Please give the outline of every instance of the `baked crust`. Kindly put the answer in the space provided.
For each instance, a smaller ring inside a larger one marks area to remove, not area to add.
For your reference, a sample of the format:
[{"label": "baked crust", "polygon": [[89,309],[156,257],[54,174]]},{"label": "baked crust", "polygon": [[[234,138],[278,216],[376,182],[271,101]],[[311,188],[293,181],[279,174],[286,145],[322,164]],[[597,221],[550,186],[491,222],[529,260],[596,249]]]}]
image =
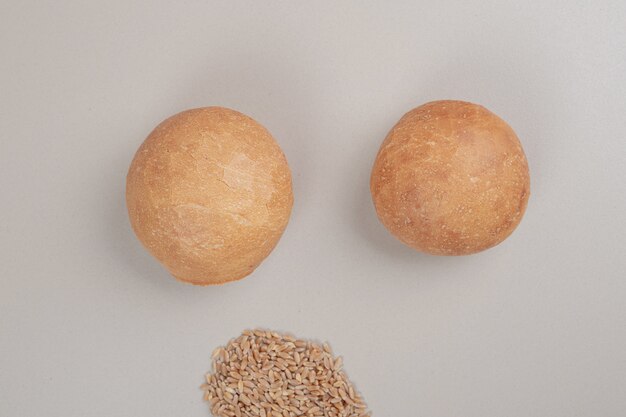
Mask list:
[{"label": "baked crust", "polygon": [[371,175],[370,190],[379,219],[392,234],[414,249],[436,255],[463,255],[475,253],[497,245],[511,234],[523,217],[530,193],[530,181],[527,161],[518,137],[507,123],[482,106],[462,101],[434,101],[407,112],[391,130],[382,144],[375,161]]},{"label": "baked crust", "polygon": [[266,258],[276,245],[288,222],[293,202],[291,175],[285,156],[277,143],[266,129],[248,116],[233,110],[219,107],[209,107],[184,111],[165,120],[153,130],[137,151],[127,175],[126,198],[131,225],[138,238],[151,254],[161,262],[176,279],[198,285],[219,284],[240,279],[248,275]]}]

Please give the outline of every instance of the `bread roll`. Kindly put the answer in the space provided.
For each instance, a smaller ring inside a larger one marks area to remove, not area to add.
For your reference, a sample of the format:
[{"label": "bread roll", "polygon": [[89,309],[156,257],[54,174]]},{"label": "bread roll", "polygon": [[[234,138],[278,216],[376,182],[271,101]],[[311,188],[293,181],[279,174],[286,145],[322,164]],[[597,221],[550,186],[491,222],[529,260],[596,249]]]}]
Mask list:
[{"label": "bread roll", "polygon": [[199,285],[219,284],[243,278],[252,272],[273,250],[287,225],[293,202],[290,170],[283,152],[267,130],[248,116],[233,110],[217,107],[209,107],[185,111],[169,118],[156,127],[139,148],[132,162],[127,176],[126,199],[132,228],[143,245],[179,280]]},{"label": "bread roll", "polygon": [[514,131],[500,118],[480,105],[459,101],[436,101],[421,106],[406,113],[392,129],[382,144],[373,167],[370,185],[371,193],[378,217],[390,232],[403,242],[416,250],[437,255],[464,255],[479,252],[498,244],[510,235],[519,223],[525,211],[530,191],[528,165],[523,149]]}]

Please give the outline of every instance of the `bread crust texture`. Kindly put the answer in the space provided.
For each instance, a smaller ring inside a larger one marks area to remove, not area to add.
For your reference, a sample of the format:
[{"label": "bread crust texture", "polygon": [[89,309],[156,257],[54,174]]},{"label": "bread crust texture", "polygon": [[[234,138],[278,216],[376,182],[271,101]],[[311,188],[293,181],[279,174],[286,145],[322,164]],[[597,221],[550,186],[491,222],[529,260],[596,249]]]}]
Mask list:
[{"label": "bread crust texture", "polygon": [[462,101],[445,100],[427,103],[406,113],[391,130],[380,147],[371,173],[370,190],[378,218],[395,237],[416,250],[436,255],[464,255],[476,253],[495,246],[507,238],[519,224],[525,212],[530,194],[530,178],[527,160],[518,137],[510,126],[499,117],[482,106]]},{"label": "bread crust texture", "polygon": [[138,149],[128,172],[126,186],[126,201],[132,228],[143,245],[178,280],[198,285],[213,285],[241,279],[253,272],[275,247],[287,225],[293,203],[291,172],[281,148],[267,130],[253,119],[239,112],[221,107],[207,107],[184,111],[165,120],[154,129]]}]

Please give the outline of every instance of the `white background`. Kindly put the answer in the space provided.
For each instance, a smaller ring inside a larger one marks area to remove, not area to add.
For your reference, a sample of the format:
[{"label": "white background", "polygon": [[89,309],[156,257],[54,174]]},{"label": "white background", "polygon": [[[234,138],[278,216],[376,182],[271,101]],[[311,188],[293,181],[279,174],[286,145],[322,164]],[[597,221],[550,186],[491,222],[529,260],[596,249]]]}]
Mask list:
[{"label": "white background", "polygon": [[[256,1],[36,1],[1,0],[0,17],[0,416],[37,416],[210,416],[198,387],[210,365],[209,353],[245,328],[262,326],[328,342],[345,358],[345,368],[377,416],[522,417],[623,416],[626,405],[626,11],[625,1]],[[278,247],[250,278],[221,287],[201,288],[175,282],[142,248],[130,230],[124,199],[125,175],[136,148],[158,122],[179,110],[218,104],[242,111],[266,126],[284,149],[294,175],[295,205],[289,226]],[[367,185],[375,154],[386,133],[405,111],[430,100],[452,98],[481,103],[509,122],[522,140],[531,168],[531,197],[526,215],[517,231],[500,246],[475,256],[450,258],[421,255],[398,243],[377,221]]]}]

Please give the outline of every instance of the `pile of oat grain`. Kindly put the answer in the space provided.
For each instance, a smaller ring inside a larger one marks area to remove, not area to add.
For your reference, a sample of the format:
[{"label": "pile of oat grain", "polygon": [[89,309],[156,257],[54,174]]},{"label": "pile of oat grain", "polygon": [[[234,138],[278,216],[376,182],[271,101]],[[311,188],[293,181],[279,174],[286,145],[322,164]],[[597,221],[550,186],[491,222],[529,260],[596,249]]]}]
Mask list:
[{"label": "pile of oat grain", "polygon": [[366,406],[342,370],[342,361],[340,357],[334,358],[328,344],[321,346],[315,343],[264,330],[245,331],[236,339],[229,342],[227,346],[216,349],[213,354],[213,373],[205,375],[207,383],[202,385],[205,400],[210,402],[212,415],[219,417],[293,417],[297,416],[316,417],[351,417],[370,416]]}]

